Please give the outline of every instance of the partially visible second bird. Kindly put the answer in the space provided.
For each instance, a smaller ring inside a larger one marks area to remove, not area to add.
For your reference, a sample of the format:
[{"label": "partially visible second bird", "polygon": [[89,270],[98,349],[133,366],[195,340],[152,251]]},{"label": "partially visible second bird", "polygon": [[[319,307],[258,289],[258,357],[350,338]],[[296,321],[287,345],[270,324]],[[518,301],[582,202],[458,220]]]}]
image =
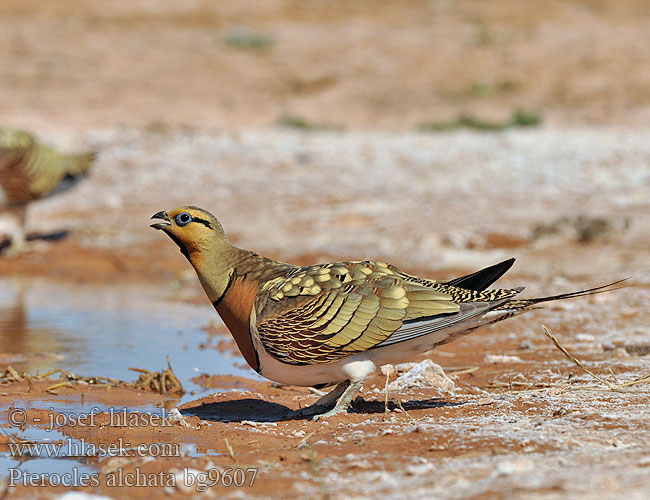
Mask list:
[{"label": "partially visible second bird", "polygon": [[70,154],[62,153],[39,142],[30,133],[17,129],[0,127],[0,212],[8,212],[17,219],[17,227],[12,235],[10,247],[5,254],[16,255],[23,251],[25,246],[25,228],[27,207],[29,203],[68,189],[89,172],[90,168],[96,157],[96,153]]}]

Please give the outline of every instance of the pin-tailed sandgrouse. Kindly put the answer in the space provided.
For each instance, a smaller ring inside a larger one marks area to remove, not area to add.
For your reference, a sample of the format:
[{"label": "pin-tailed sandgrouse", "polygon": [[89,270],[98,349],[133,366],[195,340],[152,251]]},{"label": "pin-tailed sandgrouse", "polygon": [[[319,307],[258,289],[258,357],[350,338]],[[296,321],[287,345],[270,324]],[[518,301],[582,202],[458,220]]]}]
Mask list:
[{"label": "pin-tailed sandgrouse", "polygon": [[370,261],[335,262],[304,267],[278,262],[231,245],[221,225],[213,215],[197,207],[188,206],[156,214],[151,218],[162,220],[151,226],[163,231],[175,242],[194,268],[206,293],[235,339],[242,354],[250,366],[260,374],[279,383],[304,386],[326,386],[338,384],[336,388],[313,405],[300,411],[299,415],[328,416],[345,410],[367,377],[383,364],[399,362],[449,342],[480,327],[511,317],[538,303],[590,294],[605,287],[533,299],[514,299],[523,288],[486,289],[512,266],[512,259],[463,277],[444,282],[412,276],[389,264]]}]

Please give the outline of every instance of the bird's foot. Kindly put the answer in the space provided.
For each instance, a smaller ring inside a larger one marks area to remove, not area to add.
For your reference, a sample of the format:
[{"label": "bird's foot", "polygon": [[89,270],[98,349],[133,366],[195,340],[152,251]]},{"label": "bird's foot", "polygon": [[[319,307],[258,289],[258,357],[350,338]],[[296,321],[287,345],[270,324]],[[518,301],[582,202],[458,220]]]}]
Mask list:
[{"label": "bird's foot", "polygon": [[347,379],[346,381],[340,383],[330,392],[321,397],[321,398],[311,405],[293,412],[292,416],[295,418],[308,418],[325,413],[333,409],[338,403],[341,397],[349,387],[350,383]]},{"label": "bird's foot", "polygon": [[11,235],[10,242],[9,246],[2,251],[2,257],[12,259],[20,256],[24,254],[28,249],[24,228],[20,225]]},{"label": "bird's foot", "polygon": [[337,404],[334,408],[326,412],[314,415],[311,419],[313,421],[317,421],[322,419],[326,419],[330,417],[340,413],[347,412],[348,405],[339,405]]},{"label": "bird's foot", "polygon": [[319,416],[328,413],[333,409],[332,405],[324,405],[314,404],[295,411],[291,415],[294,419],[311,418],[318,419]]},{"label": "bird's foot", "polygon": [[21,256],[26,253],[27,250],[26,245],[16,245],[12,244],[2,252],[2,257],[9,259],[14,259]]},{"label": "bird's foot", "polygon": [[[313,408],[322,410],[312,414],[312,420],[316,421],[327,418],[340,413],[347,412],[351,401],[361,387],[365,379],[361,379],[352,382],[346,381],[338,386],[336,389],[322,399],[328,398],[327,403],[320,401],[313,405],[304,410]],[[334,394],[340,394],[334,405],[331,397]]]}]

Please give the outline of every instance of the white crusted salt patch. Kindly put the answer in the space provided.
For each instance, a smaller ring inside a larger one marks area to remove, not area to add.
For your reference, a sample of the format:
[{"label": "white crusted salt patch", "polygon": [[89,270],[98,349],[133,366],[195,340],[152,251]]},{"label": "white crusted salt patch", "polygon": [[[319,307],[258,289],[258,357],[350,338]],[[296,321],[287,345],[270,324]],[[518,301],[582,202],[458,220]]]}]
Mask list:
[{"label": "white crusted salt patch", "polygon": [[444,392],[452,392],[455,386],[454,382],[446,375],[441,367],[429,359],[426,359],[419,363],[407,363],[394,366],[398,373],[406,371],[395,380],[389,384],[389,390],[400,390],[410,388],[435,388]]},{"label": "white crusted salt patch", "polygon": [[497,464],[496,474],[500,476],[505,476],[524,473],[531,471],[534,467],[534,463],[529,460],[526,459],[522,460],[506,460],[501,462]]},{"label": "white crusted salt patch", "polygon": [[408,465],[405,468],[405,472],[407,476],[423,476],[428,475],[436,470],[436,464],[429,462],[424,463]]},{"label": "white crusted salt patch", "polygon": [[621,347],[617,347],[615,350],[615,356],[618,358],[629,358],[632,356],[625,348]]},{"label": "white crusted salt patch", "polygon": [[387,376],[393,376],[396,372],[396,371],[395,367],[391,364],[385,364],[387,365],[382,365],[380,368],[382,375]]},{"label": "white crusted salt patch", "polygon": [[370,462],[363,457],[365,456],[360,455],[356,455],[349,453],[344,457],[347,462],[346,467],[348,469],[354,468],[363,469],[367,469],[371,468]]},{"label": "white crusted salt patch", "polygon": [[522,363],[524,362],[520,357],[511,355],[499,355],[487,354],[485,357],[485,362],[493,364],[502,363]]},{"label": "white crusted salt patch", "polygon": [[112,498],[104,495],[91,494],[83,492],[71,491],[56,497],[56,500],[112,500]]},{"label": "white crusted salt patch", "polygon": [[404,362],[406,363],[401,363],[397,365],[384,365],[384,366],[393,368],[397,374],[402,374],[409,371],[419,363],[413,362]]},{"label": "white crusted salt patch", "polygon": [[177,424],[183,427],[192,427],[187,422],[184,417],[177,408],[173,408],[169,413],[167,418],[168,422],[173,424]]},{"label": "white crusted salt patch", "polygon": [[195,485],[200,478],[204,477],[205,473],[206,472],[191,468],[185,468],[181,470],[176,469],[172,469],[170,472],[174,473],[175,483],[176,488],[182,491],[186,492],[190,492],[194,490]]}]

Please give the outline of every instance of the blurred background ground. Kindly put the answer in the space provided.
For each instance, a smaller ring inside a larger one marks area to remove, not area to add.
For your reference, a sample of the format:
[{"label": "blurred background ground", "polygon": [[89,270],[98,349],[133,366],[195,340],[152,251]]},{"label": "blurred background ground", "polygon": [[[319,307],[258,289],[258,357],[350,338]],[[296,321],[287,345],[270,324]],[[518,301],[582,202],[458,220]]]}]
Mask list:
[{"label": "blurred background ground", "polygon": [[[529,381],[555,381],[566,360],[542,348],[541,321],[570,340],[583,334],[577,353],[590,356],[602,374],[611,365],[623,379],[648,371],[650,280],[650,44],[650,10],[646,1],[319,1],[125,1],[3,0],[0,4],[0,114],[2,125],[21,127],[63,150],[99,150],[93,173],[76,188],[29,206],[28,230],[35,239],[23,257],[0,260],[0,275],[26,275],[74,282],[152,284],[166,298],[208,305],[188,264],[167,237],[147,227],[152,213],[184,204],[199,205],[217,214],[234,243],[300,265],[331,259],[368,258],[386,260],[412,272],[432,277],[450,277],[515,255],[517,264],[502,280],[504,286],[526,285],[525,296],[567,291],[633,276],[626,290],[535,312],[450,345],[456,365],[477,363],[484,384],[500,370],[503,382],[523,371]],[[320,466],[331,483],[324,492],[310,462],[295,455],[265,477],[290,479],[294,494],[360,496],[350,485],[363,485],[363,496],[396,498],[434,493],[441,498],[517,498],[645,498],[649,427],[642,409],[648,395],[596,397],[593,393],[517,393],[502,388],[495,406],[480,406],[476,417],[439,423],[434,409],[415,411],[424,439],[458,431],[452,448],[462,455],[404,451],[419,435],[397,424],[390,450],[378,439],[366,451],[385,457],[368,471],[346,465],[363,457],[358,435],[345,446],[346,458],[315,442],[314,451],[328,457]],[[485,363],[482,348],[497,354],[530,343],[525,368]],[[564,427],[538,425],[539,410],[550,422],[561,405]],[[514,444],[526,439],[540,445],[532,450],[496,446],[506,438]],[[60,230],[70,231],[66,238],[48,243],[36,237]],[[318,438],[339,445],[334,431]],[[349,415],[362,427],[366,415]],[[283,494],[270,487],[259,495]],[[581,485],[570,478],[589,476]],[[479,384],[470,374],[462,381]]]},{"label": "blurred background ground", "polygon": [[[23,127],[56,146],[71,149],[95,148],[102,151],[93,176],[76,190],[32,206],[29,228],[44,233],[56,223],[81,230],[82,246],[121,246],[158,241],[160,236],[143,230],[144,217],[155,211],[189,203],[212,209],[242,244],[286,258],[323,255],[401,257],[402,264],[434,268],[484,264],[537,237],[568,236],[568,240],[605,240],[624,235],[636,250],[611,256],[617,270],[642,259],[647,228],[648,152],[645,126],[650,116],[650,46],[646,43],[650,25],[650,11],[644,1],[598,1],[533,3],[424,1],[388,2],[261,1],[252,3],[195,1],[168,3],[145,1],[83,2],[6,0],[0,7],[0,113],[4,124]],[[592,261],[579,258],[561,261],[568,273]],[[586,237],[570,233],[574,224],[596,224]],[[486,133],[466,132],[461,125],[483,129]],[[172,252],[160,244],[145,251]]]},{"label": "blurred background ground", "polygon": [[650,47],[646,41],[650,26],[650,10],[644,0],[602,0],[527,2],[512,0],[483,1],[413,0],[401,2],[294,0],[157,2],[150,0],[91,2],[69,0],[4,0],[0,6],[0,46],[3,50],[0,71],[0,113],[4,121],[48,133],[63,128],[82,131],[97,127],[132,126],[269,126],[288,116],[301,118],[309,124],[349,128],[385,128],[408,131],[423,122],[453,120],[462,112],[503,121],[518,107],[543,113],[544,123],[583,125],[645,125],[650,117]]}]

